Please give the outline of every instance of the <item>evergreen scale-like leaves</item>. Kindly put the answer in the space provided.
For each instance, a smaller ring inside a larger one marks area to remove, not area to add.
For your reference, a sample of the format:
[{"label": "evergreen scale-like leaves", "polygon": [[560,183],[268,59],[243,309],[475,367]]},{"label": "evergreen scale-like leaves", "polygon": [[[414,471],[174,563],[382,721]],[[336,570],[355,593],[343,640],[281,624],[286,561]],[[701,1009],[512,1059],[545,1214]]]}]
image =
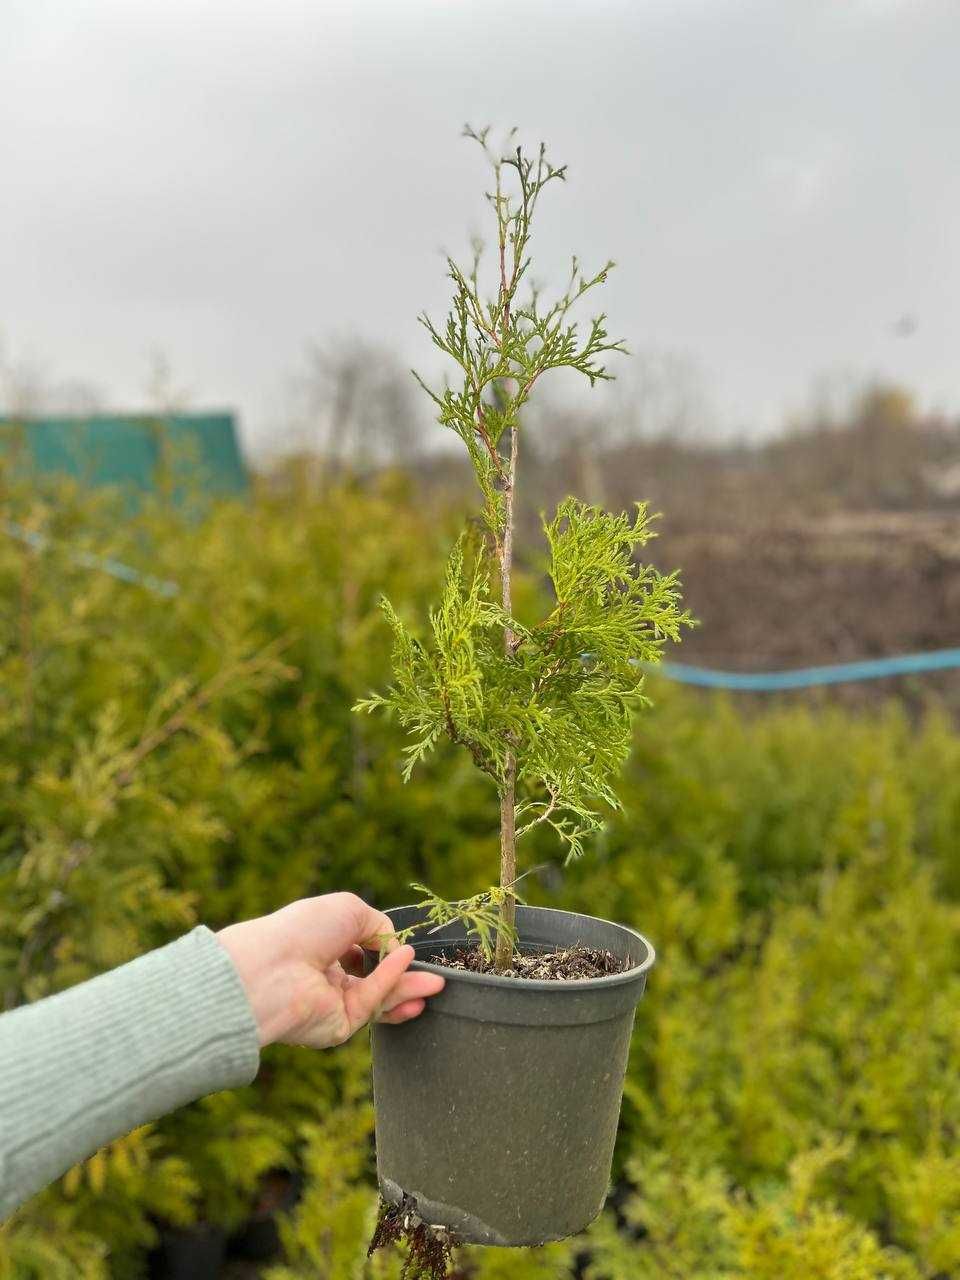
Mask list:
[{"label": "evergreen scale-like leaves", "polygon": [[[632,713],[642,702],[643,671],[691,619],[680,609],[678,579],[638,563],[637,554],[651,536],[646,508],[639,504],[634,516],[611,514],[568,497],[544,527],[555,604],[536,626],[525,626],[508,613],[520,415],[538,378],[549,369],[572,368],[593,382],[609,377],[599,360],[606,352],[623,352],[623,343],[609,340],[604,315],[594,318],[584,338],[569,313],[582,297],[605,279],[612,262],[590,277],[575,258],[564,293],[548,306],[535,287],[523,303],[517,291],[531,264],[527,251],[534,211],[544,187],[565,177],[565,169],[549,164],[543,145],[533,159],[521,150],[499,159],[488,146],[488,131],[466,133],[482,145],[494,171],[495,191],[487,195],[498,222],[499,270],[495,296],[487,301],[480,286],[481,246],[477,242],[469,271],[448,260],[454,291],[450,313],[442,327],[420,317],[435,346],[456,362],[460,383],[435,392],[421,382],[438,407],[440,423],[456,432],[466,445],[482,495],[485,539],[469,556],[462,538],[448,562],[440,604],[430,615],[430,637],[412,633],[387,601],[382,606],[393,632],[394,682],[388,691],[357,703],[357,710],[391,709],[409,732],[404,777],[445,737],[468,749],[476,765],[495,781],[506,805],[513,806],[517,840],[539,825],[548,824],[572,857],[580,854],[584,837],[599,827],[601,810],[618,806],[613,784],[629,752]],[[492,600],[493,583],[499,583],[504,609]],[[515,194],[506,192],[509,174],[515,177]]]},{"label": "evergreen scale-like leaves", "polygon": [[[631,520],[567,498],[544,528],[550,553],[547,568],[555,593],[554,607],[537,626],[525,627],[491,600],[489,574],[479,553],[467,563],[464,539],[457,543],[448,563],[441,602],[430,616],[430,637],[414,636],[387,600],[382,606],[394,633],[394,683],[387,692],[358,702],[358,710],[391,709],[412,736],[406,751],[405,776],[444,736],[467,748],[480,768],[502,784],[508,751],[515,751],[523,793],[517,812],[520,835],[546,821],[574,855],[580,852],[583,835],[597,827],[600,807],[618,805],[613,785],[630,749],[632,712],[643,702],[643,670],[690,619],[680,608],[676,578],[636,562],[635,552],[652,536],[643,506]],[[502,646],[505,626],[515,637],[509,652]]]}]

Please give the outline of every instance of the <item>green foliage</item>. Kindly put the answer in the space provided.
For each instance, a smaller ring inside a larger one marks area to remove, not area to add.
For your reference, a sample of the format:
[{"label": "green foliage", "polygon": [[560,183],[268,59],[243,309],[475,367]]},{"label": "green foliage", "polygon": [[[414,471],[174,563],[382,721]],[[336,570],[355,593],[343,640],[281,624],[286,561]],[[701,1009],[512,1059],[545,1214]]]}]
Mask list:
[{"label": "green foliage", "polygon": [[873,1232],[814,1193],[818,1175],[849,1151],[844,1145],[832,1144],[798,1155],[790,1164],[784,1182],[761,1187],[752,1197],[729,1187],[719,1169],[698,1170],[695,1164],[679,1167],[660,1154],[633,1163],[631,1170],[640,1187],[626,1203],[627,1222],[641,1237],[631,1244],[606,1215],[590,1231],[592,1258],[586,1270],[586,1280],[806,1280],[813,1275],[829,1280],[918,1280],[921,1274],[901,1251],[883,1246]]},{"label": "green foliage", "polygon": [[355,710],[368,712],[383,707],[395,711],[401,724],[411,732],[415,740],[405,750],[404,780],[409,780],[414,766],[427,755],[444,733],[468,747],[477,765],[498,780],[502,774],[506,750],[498,725],[485,705],[486,684],[495,686],[500,667],[505,665],[495,628],[502,625],[503,611],[489,600],[489,576],[479,559],[465,576],[463,541],[458,541],[448,561],[440,605],[429,613],[433,645],[429,647],[411,634],[387,599],[381,603],[393,634],[393,662],[395,683],[386,695],[372,695],[355,703]]},{"label": "green foliage", "polygon": [[[420,902],[424,909],[425,917],[423,924],[396,932],[394,936],[404,943],[427,925],[426,937],[452,922],[462,923],[469,934],[475,936],[480,949],[487,960],[493,959],[497,932],[501,927],[500,915],[507,892],[517,901],[522,901],[512,885],[506,889],[496,886],[468,898],[451,902],[441,898],[424,885],[415,882],[410,886],[421,895]],[[511,943],[516,941],[515,926],[508,925]]]},{"label": "green foliage", "polygon": [[369,1144],[373,1127],[372,1104],[348,1099],[334,1115],[305,1127],[302,1161],[309,1180],[306,1195],[282,1230],[287,1262],[280,1266],[268,1268],[264,1280],[342,1280],[366,1275],[366,1249],[376,1220],[377,1198],[364,1174],[368,1172]]},{"label": "green foliage", "polygon": [[83,1231],[63,1231],[54,1217],[46,1218],[37,1210],[32,1222],[0,1224],[0,1276],[5,1280],[106,1280],[110,1275],[108,1262],[109,1246],[102,1237]]},{"label": "green foliage", "polygon": [[[636,923],[656,941],[659,959],[638,1014],[615,1170],[618,1208],[578,1240],[536,1251],[465,1251],[469,1280],[571,1280],[580,1254],[596,1280],[700,1276],[800,1280],[819,1273],[836,1280],[917,1280],[959,1274],[960,1019],[960,733],[940,714],[912,722],[896,707],[856,715],[823,704],[743,703],[691,696],[663,682],[634,736],[620,798],[592,857],[526,875],[524,896]],[[271,910],[298,895],[352,887],[383,907],[407,900],[410,881],[430,883],[454,905],[464,877],[484,884],[498,796],[466,752],[432,753],[403,785],[400,724],[348,714],[351,701],[388,678],[389,652],[377,597],[386,584],[401,616],[424,616],[457,514],[429,511],[396,480],[323,494],[262,493],[246,508],[223,506],[192,526],[150,510],[134,525],[67,490],[53,504],[8,488],[10,518],[35,521],[52,539],[39,554],[0,538],[0,999],[11,1005],[56,990],[172,938],[199,920],[213,926]],[[131,1280],[144,1274],[144,1254],[161,1223],[206,1219],[233,1226],[252,1202],[255,1178],[269,1163],[307,1171],[305,1197],[283,1225],[285,1253],[271,1280],[328,1276],[397,1280],[397,1260],[362,1256],[376,1210],[365,1043],[326,1055],[274,1045],[250,1088],[200,1103],[114,1144],[26,1205],[0,1232],[0,1280]],[[75,546],[122,557],[182,586],[177,598],[165,600],[74,563]],[[532,864],[553,844],[545,821],[524,836]],[[556,607],[553,588],[537,617]]]},{"label": "green foliage", "polygon": [[[392,631],[394,682],[386,694],[367,697],[355,705],[360,712],[388,708],[410,734],[404,777],[445,737],[466,749],[477,767],[494,780],[501,798],[501,888],[515,877],[515,841],[543,824],[559,839],[569,858],[581,855],[585,838],[601,829],[603,810],[618,807],[614,784],[631,748],[633,712],[642,704],[643,666],[659,661],[665,640],[676,640],[691,618],[680,609],[678,579],[637,562],[637,552],[651,536],[645,507],[639,504],[634,520],[567,498],[544,525],[553,595],[547,616],[528,626],[512,615],[514,516],[522,411],[543,372],[568,367],[594,382],[609,377],[598,358],[625,348],[608,340],[603,314],[594,319],[584,339],[568,313],[583,296],[605,280],[612,263],[588,278],[575,258],[565,292],[548,307],[534,285],[525,304],[518,291],[532,264],[528,252],[534,214],[544,188],[565,176],[565,168],[552,166],[542,143],[535,158],[519,148],[502,158],[488,145],[488,132],[467,127],[466,134],[481,145],[494,172],[495,190],[487,195],[496,219],[499,269],[494,297],[486,297],[480,279],[482,245],[476,244],[470,270],[447,261],[455,295],[445,327],[421,317],[434,343],[459,368],[460,386],[431,394],[441,421],[465,442],[483,499],[483,537],[466,557],[462,538],[448,561],[440,604],[430,612],[430,638],[414,635],[388,600],[382,604]],[[500,581],[501,606],[490,600],[492,579]],[[504,942],[512,929],[512,913],[502,911]]]},{"label": "green foliage", "polygon": [[465,570],[463,543],[458,543],[448,563],[441,605],[430,613],[431,633],[429,642],[412,635],[389,603],[383,604],[393,632],[394,683],[385,695],[373,695],[355,704],[360,711],[388,707],[415,739],[406,749],[405,778],[444,735],[468,748],[475,763],[503,786],[508,755],[515,752],[521,800],[516,809],[518,840],[544,822],[564,842],[571,857],[581,853],[583,837],[601,826],[599,806],[618,808],[613,786],[632,746],[632,711],[643,702],[643,666],[657,660],[667,639],[676,639],[689,617],[679,609],[675,575],[665,576],[636,562],[634,552],[652,536],[642,506],[632,521],[568,499],[544,528],[550,550],[548,573],[554,589],[552,607],[540,623],[530,627],[508,620],[515,641],[509,653],[502,647],[503,610],[489,600],[489,578],[479,559]]},{"label": "green foliage", "polygon": [[[298,896],[351,885],[375,901],[390,901],[404,881],[424,873],[434,830],[445,855],[451,841],[470,842],[440,821],[446,806],[439,798],[401,788],[387,731],[349,716],[349,702],[386,660],[372,626],[379,586],[386,577],[416,602],[421,574],[411,548],[429,548],[436,534],[430,522],[404,510],[389,481],[361,495],[346,490],[305,506],[291,527],[291,495],[262,496],[255,510],[225,505],[202,524],[185,524],[156,508],[132,523],[66,487],[49,504],[16,489],[6,492],[10,512],[47,535],[41,551],[0,539],[0,1007],[10,1007],[71,985],[177,936],[201,919],[212,926],[270,910]],[[276,1048],[268,1054],[254,1088],[205,1100],[106,1150],[21,1211],[0,1238],[0,1263],[11,1277],[56,1274],[44,1251],[65,1253],[64,1274],[140,1275],[144,1250],[156,1240],[155,1219],[184,1224],[201,1216],[231,1226],[247,1213],[262,1171],[296,1165],[308,1125],[336,1104],[342,1076],[323,1057]],[[182,584],[173,600],[112,579],[75,560],[77,550],[117,556]],[[485,809],[471,779],[449,781],[464,813]],[[396,541],[385,547],[368,529],[389,518]]]},{"label": "green foliage", "polygon": [[435,392],[417,377],[438,408],[440,424],[453,430],[466,445],[484,500],[484,521],[494,542],[501,546],[508,515],[504,491],[509,482],[510,458],[505,459],[500,448],[512,432],[538,378],[549,370],[570,367],[592,383],[609,377],[597,357],[625,350],[621,341],[609,341],[603,314],[591,320],[589,334],[582,339],[569,312],[584,295],[606,280],[612,261],[592,276],[585,276],[574,256],[565,293],[546,306],[537,285],[532,283],[526,303],[519,303],[519,286],[532,267],[528,252],[534,215],[543,190],[553,182],[565,180],[567,167],[550,164],[543,143],[533,158],[514,145],[516,130],[506,138],[510,153],[503,156],[488,143],[489,129],[477,131],[467,125],[464,134],[480,144],[493,173],[495,188],[486,194],[496,221],[498,259],[494,297],[488,298],[480,278],[483,244],[475,239],[471,266],[465,269],[448,257],[448,273],[455,289],[450,314],[441,328],[424,315],[420,317],[435,346],[456,363],[461,375],[461,387]]}]

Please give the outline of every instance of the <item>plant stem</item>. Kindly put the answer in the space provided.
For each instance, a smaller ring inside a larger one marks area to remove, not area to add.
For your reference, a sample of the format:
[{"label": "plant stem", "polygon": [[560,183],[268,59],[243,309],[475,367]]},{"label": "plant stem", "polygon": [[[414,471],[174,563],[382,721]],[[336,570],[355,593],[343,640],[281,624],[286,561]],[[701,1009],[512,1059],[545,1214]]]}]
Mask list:
[{"label": "plant stem", "polygon": [[[501,888],[508,889],[515,884],[517,877],[516,846],[516,755],[512,748],[508,750],[500,801],[500,820]],[[514,517],[514,499],[518,454],[518,428],[515,420],[510,426],[510,452],[504,499],[504,525],[500,563],[502,602],[505,613],[512,616],[512,572]],[[501,972],[511,966],[517,900],[509,891],[503,899],[495,957],[495,971]],[[508,625],[504,633],[504,648],[509,659],[514,653],[514,633]]]},{"label": "plant stem", "polygon": [[[500,807],[501,886],[506,887],[514,884],[517,878],[515,818],[516,766],[515,754],[511,751],[508,756]],[[516,898],[509,891],[504,897],[500,911],[500,927],[498,932],[494,966],[496,972],[502,972],[511,966],[514,948],[514,933],[516,913]]]}]

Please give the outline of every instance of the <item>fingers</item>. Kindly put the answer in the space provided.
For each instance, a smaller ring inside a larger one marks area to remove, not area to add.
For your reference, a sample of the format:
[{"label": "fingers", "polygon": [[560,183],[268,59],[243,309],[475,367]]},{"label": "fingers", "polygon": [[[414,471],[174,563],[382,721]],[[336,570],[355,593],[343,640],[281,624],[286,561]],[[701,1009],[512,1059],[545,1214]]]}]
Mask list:
[{"label": "fingers", "polygon": [[339,962],[344,971],[353,976],[362,977],[364,968],[364,953],[361,947],[355,945],[350,947],[346,953],[340,957]]},{"label": "fingers", "polygon": [[366,977],[350,986],[343,995],[351,1025],[356,1027],[368,1022],[387,1000],[394,986],[404,974],[414,959],[414,948],[405,944],[383,958],[375,969]]},{"label": "fingers", "polygon": [[429,973],[413,972],[408,971],[396,982],[388,995],[379,1006],[381,1013],[389,1012],[408,1000],[422,1000],[438,993],[446,983],[442,976]]},{"label": "fingers", "polygon": [[381,1006],[377,1020],[384,1023],[397,1024],[419,1016],[425,1007],[426,999],[442,990],[445,984],[444,977],[436,974],[416,972],[406,972],[397,982],[390,994]]},{"label": "fingers", "polygon": [[425,999],[415,999],[406,1001],[396,1006],[391,1010],[380,1015],[377,1021],[387,1024],[396,1025],[419,1016],[425,1008]]},{"label": "fingers", "polygon": [[424,973],[406,974],[414,958],[414,948],[404,944],[386,956],[372,973],[362,980],[351,985],[343,995],[351,1025],[355,1028],[382,1014],[394,1012],[407,1001],[420,1001],[427,996],[438,992],[445,985],[442,976]]},{"label": "fingers", "polygon": [[351,913],[356,935],[350,941],[363,947],[378,947],[385,936],[395,940],[395,929],[393,923],[386,914],[374,908],[355,895],[346,894],[337,896],[348,900],[345,909]]},{"label": "fingers", "polygon": [[343,892],[302,899],[285,907],[268,918],[280,952],[325,967],[336,962],[359,946],[380,951],[383,939],[389,939],[388,950],[396,947],[395,929],[389,917],[369,905],[355,894]]},{"label": "fingers", "polygon": [[394,925],[388,916],[372,907],[354,893],[334,893],[313,900],[324,915],[330,939],[337,948],[337,956],[344,955],[353,945],[378,950],[384,937],[395,940]]},{"label": "fingers", "polygon": [[[435,975],[425,974],[406,974],[397,985],[402,992],[406,992],[410,984],[409,995],[430,995],[441,989],[443,980],[440,978],[440,986],[435,985]],[[339,964],[343,971],[352,978],[362,978],[364,974],[364,950],[358,946],[352,946],[339,960]]]}]

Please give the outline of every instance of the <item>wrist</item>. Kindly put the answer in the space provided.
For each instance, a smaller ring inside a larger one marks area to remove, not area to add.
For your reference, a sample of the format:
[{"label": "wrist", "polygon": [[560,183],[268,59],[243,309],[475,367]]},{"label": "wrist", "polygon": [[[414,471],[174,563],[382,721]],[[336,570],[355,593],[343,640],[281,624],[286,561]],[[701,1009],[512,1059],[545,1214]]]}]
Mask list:
[{"label": "wrist", "polygon": [[229,926],[217,932],[215,936],[230,958],[239,977],[256,1023],[260,1048],[283,1038],[291,1029],[289,1002],[284,996],[289,986],[284,980],[280,966],[275,963],[257,926],[260,922],[255,920]]}]

